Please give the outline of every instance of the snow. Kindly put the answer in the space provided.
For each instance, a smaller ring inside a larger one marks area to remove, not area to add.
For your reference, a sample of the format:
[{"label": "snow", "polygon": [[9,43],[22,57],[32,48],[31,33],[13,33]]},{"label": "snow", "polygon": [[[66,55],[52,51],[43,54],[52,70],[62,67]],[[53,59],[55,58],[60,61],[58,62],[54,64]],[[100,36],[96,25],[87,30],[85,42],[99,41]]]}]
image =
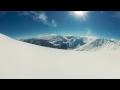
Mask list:
[{"label": "snow", "polygon": [[0,34],[0,78],[3,79],[15,79],[13,78],[22,79],[47,79],[93,79],[99,79],[120,78],[120,51],[102,51],[96,52],[82,51],[76,52],[78,51],[68,50],[64,50],[56,49],[45,47],[35,45],[19,41],[12,39],[2,34]]},{"label": "snow", "polygon": [[[70,50],[83,51],[107,51],[120,50],[120,40],[117,40],[113,38],[108,40],[108,39],[93,37],[95,36],[82,36],[66,35],[62,35],[50,34],[52,35],[47,35],[35,37],[34,38],[22,39],[20,40],[22,41],[34,44],[39,45],[55,48]],[[57,47],[54,47],[55,46]]]},{"label": "snow", "polygon": [[[92,37],[82,36],[74,36],[66,35],[62,35],[50,34],[52,35],[37,36],[33,38],[28,38],[24,39],[26,38],[18,39],[16,40],[18,40],[34,44],[42,46],[40,45],[50,47],[54,48],[53,47],[55,48],[64,49],[68,50],[66,49],[75,49],[85,44],[91,43],[92,42],[96,40],[98,38],[91,36]],[[54,47],[55,46],[57,47]]]},{"label": "snow", "polygon": [[[81,51],[108,51],[119,50],[120,52],[120,41],[119,40],[115,40],[111,39],[113,40],[101,39],[96,39],[91,42],[89,43],[84,44],[86,45],[79,46],[79,47],[74,49],[74,50]],[[91,40],[90,39],[90,41],[91,41]]]}]

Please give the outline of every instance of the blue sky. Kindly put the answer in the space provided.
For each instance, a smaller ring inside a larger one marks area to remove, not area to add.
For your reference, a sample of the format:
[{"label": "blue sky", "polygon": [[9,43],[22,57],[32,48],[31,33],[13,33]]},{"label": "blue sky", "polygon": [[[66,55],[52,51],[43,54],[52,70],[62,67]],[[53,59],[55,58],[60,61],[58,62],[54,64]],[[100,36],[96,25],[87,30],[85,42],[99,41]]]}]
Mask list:
[{"label": "blue sky", "polygon": [[120,39],[120,11],[87,11],[80,13],[79,12],[81,11],[77,11],[79,13],[76,13],[76,11],[74,11],[0,11],[0,33],[1,33],[13,38],[28,37],[36,36],[40,35],[59,34],[66,35],[70,35],[89,36],[93,36],[103,38],[112,39],[110,38]]}]

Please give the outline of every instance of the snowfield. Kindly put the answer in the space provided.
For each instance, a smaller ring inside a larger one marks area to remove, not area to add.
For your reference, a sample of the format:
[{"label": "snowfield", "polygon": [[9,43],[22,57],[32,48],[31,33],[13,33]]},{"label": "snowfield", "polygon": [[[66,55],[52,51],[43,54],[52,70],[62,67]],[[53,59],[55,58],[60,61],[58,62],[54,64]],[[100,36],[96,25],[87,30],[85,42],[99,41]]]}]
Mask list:
[{"label": "snowfield", "polygon": [[45,47],[35,45],[19,41],[13,39],[6,36],[2,34],[0,34],[0,78],[3,79],[111,79],[120,78],[120,51],[97,51],[99,52],[91,51],[81,51],[67,50],[63,50]]}]

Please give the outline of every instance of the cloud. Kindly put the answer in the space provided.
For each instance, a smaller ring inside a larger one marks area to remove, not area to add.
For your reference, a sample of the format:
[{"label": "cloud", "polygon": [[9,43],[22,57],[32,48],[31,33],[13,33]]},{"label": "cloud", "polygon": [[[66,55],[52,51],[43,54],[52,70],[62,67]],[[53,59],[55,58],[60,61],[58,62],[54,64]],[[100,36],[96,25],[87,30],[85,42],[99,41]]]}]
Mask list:
[{"label": "cloud", "polygon": [[29,15],[31,14],[27,11],[18,11],[18,15]]},{"label": "cloud", "polygon": [[53,18],[52,22],[52,26],[56,27],[57,25],[57,24]]},{"label": "cloud", "polygon": [[47,24],[48,21],[47,20],[48,18],[45,13],[39,13],[41,14],[36,14],[36,16],[33,16],[33,19],[36,20],[41,21],[45,24]]},{"label": "cloud", "polygon": [[45,23],[43,24],[51,26],[56,27],[57,25],[57,24],[53,18],[52,21],[48,21],[48,17],[44,11],[22,11],[18,12],[20,14],[18,15],[22,15],[31,16],[29,17],[33,18],[33,20],[39,21]]},{"label": "cloud", "polygon": [[100,13],[103,13],[105,11],[100,11]]},{"label": "cloud", "polygon": [[[22,16],[22,15],[31,17],[33,20],[41,22],[45,24],[46,25],[50,26],[57,27],[57,24],[55,20],[53,18],[50,22],[48,19],[48,17],[44,11],[17,11],[15,12],[19,14],[18,15]],[[0,11],[0,17],[5,15],[10,11]]]},{"label": "cloud", "polygon": [[87,35],[90,35],[91,34],[91,30],[89,28],[87,31]]},{"label": "cloud", "polygon": [[116,11],[115,14],[112,15],[112,17],[120,18],[120,11]]},{"label": "cloud", "polygon": [[10,11],[0,11],[0,17],[5,15]]}]

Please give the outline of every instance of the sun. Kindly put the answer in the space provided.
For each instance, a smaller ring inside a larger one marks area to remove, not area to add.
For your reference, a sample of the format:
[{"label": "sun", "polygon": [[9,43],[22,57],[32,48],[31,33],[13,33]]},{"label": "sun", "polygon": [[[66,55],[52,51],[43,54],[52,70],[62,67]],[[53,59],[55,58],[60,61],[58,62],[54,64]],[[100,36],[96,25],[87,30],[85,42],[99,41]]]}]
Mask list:
[{"label": "sun", "polygon": [[88,14],[89,11],[71,11],[70,14],[77,18],[79,20],[86,20],[86,18]]},{"label": "sun", "polygon": [[79,16],[83,16],[87,13],[84,11],[74,11],[75,14]]}]

